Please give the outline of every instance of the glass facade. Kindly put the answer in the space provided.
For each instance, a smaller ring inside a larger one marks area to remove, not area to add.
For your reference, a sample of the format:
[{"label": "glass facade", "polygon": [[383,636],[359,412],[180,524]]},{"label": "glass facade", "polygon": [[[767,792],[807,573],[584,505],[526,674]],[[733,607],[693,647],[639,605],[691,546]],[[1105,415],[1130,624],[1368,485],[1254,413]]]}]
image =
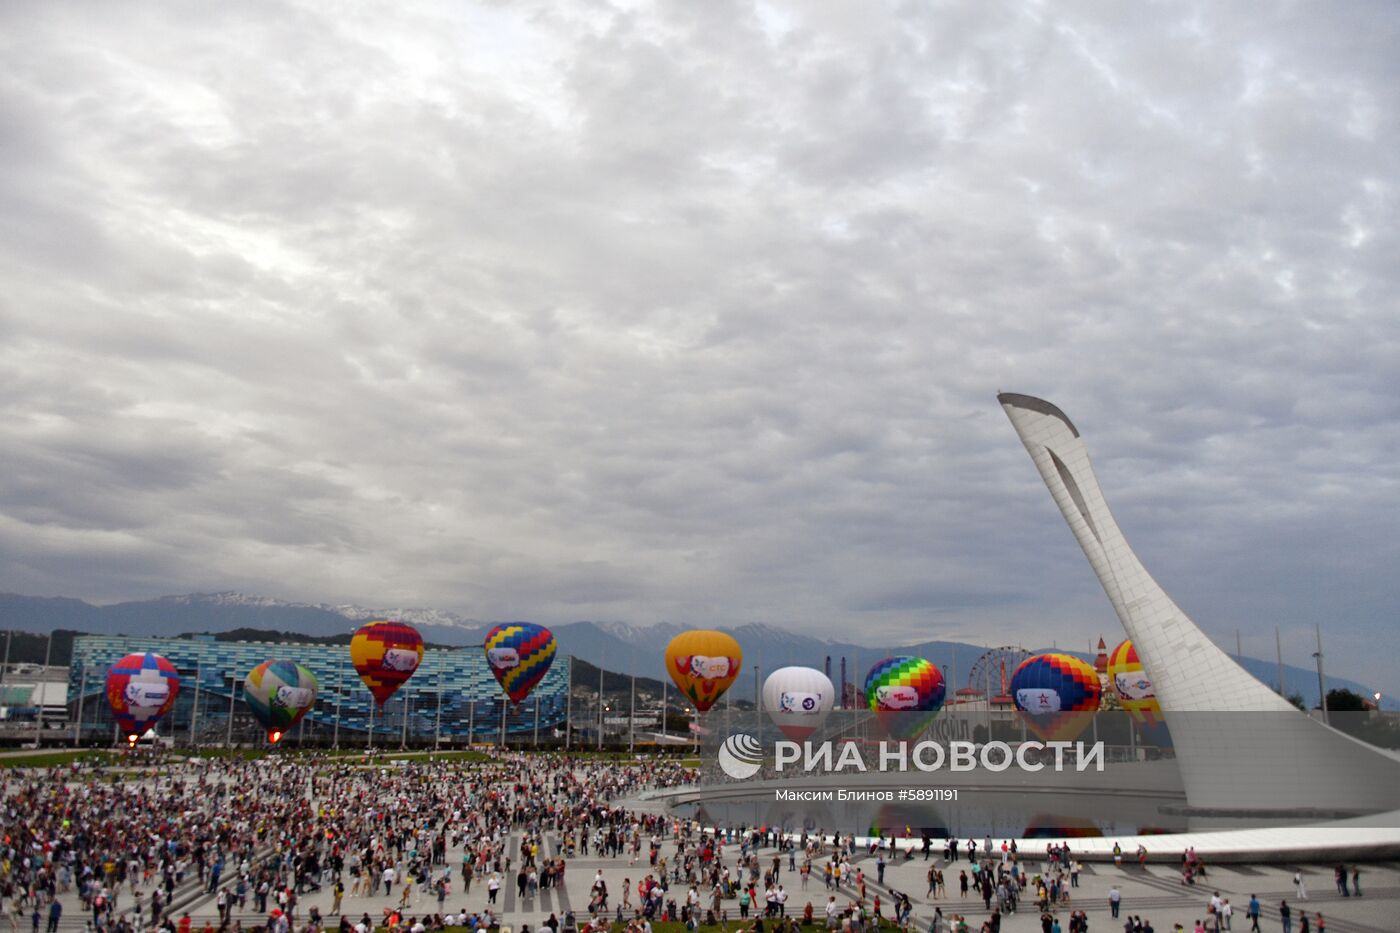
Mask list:
[{"label": "glass facade", "polygon": [[514,740],[553,742],[566,717],[569,657],[559,656],[545,677],[517,708],[509,708],[480,647],[425,649],[422,663],[409,681],[379,709],[351,664],[348,645],[216,641],[208,636],[189,639],[87,635],[75,637],[69,675],[69,706],[81,736],[90,741],[113,737],[116,726],[104,693],[107,668],[127,654],[152,651],[168,659],[179,670],[181,686],[176,706],[155,728],[160,735],[202,744],[259,743],[265,734],[242,699],[243,683],[250,669],[269,659],[289,659],[310,668],[320,684],[315,707],[283,743],[345,744],[368,743],[373,713],[373,744],[422,744],[496,740],[500,735],[503,704],[508,735]]}]

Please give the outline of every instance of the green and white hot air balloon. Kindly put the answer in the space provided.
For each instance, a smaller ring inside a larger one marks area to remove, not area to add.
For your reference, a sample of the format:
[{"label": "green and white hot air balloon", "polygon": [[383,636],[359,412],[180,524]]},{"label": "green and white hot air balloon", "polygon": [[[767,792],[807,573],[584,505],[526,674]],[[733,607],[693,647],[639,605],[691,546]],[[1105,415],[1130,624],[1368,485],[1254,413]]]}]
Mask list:
[{"label": "green and white hot air balloon", "polygon": [[308,668],[288,660],[269,660],[255,667],[247,676],[244,687],[244,696],[255,718],[266,728],[269,741],[274,744],[314,706],[318,687],[317,679]]}]

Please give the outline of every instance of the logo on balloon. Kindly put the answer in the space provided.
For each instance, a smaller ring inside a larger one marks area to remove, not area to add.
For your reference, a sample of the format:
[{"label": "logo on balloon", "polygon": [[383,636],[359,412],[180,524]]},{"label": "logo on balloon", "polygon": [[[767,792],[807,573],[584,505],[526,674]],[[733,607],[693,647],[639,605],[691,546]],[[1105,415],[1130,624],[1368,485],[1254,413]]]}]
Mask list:
[{"label": "logo on balloon", "polygon": [[901,685],[891,685],[876,687],[876,700],[880,708],[890,710],[916,709],[920,700],[919,692],[913,687]]},{"label": "logo on balloon", "polygon": [[277,704],[288,709],[294,709],[302,707],[307,707],[314,703],[315,691],[305,688],[297,687],[279,686],[276,691],[275,696]]},{"label": "logo on balloon", "polygon": [[1140,674],[1126,673],[1120,673],[1115,676],[1115,688],[1120,698],[1128,700],[1145,700],[1154,698],[1155,694],[1151,682]]},{"label": "logo on balloon", "polygon": [[516,649],[507,647],[493,648],[487,650],[488,663],[497,670],[503,670],[517,667],[520,662],[519,654]]},{"label": "logo on balloon", "polygon": [[156,683],[132,681],[127,684],[125,690],[125,699],[129,706],[139,708],[154,708],[159,707],[166,702],[170,694],[170,686],[166,683]]},{"label": "logo on balloon", "polygon": [[762,764],[762,747],[754,736],[746,733],[737,733],[729,736],[720,747],[718,753],[718,762],[722,771],[731,778],[737,780],[745,780],[752,777],[758,773]]},{"label": "logo on balloon", "polygon": [[1023,710],[1032,714],[1053,713],[1061,711],[1061,702],[1059,692],[1053,689],[1041,688],[1018,689],[1015,695],[1018,706]]},{"label": "logo on balloon", "polygon": [[819,694],[804,692],[784,692],[780,695],[780,712],[814,715],[820,712],[822,699]]},{"label": "logo on balloon", "polygon": [[395,648],[386,649],[383,659],[383,667],[392,671],[411,673],[416,670],[420,660],[418,652]]},{"label": "logo on balloon", "polygon": [[690,674],[695,677],[707,680],[715,680],[722,679],[728,676],[730,672],[730,660],[726,657],[710,657],[698,655],[690,657]]}]

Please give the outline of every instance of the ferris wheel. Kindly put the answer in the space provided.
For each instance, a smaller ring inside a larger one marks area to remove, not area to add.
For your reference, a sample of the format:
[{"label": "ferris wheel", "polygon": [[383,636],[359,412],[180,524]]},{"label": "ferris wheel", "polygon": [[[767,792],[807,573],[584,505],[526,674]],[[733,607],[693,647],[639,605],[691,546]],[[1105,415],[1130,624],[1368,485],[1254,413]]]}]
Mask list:
[{"label": "ferris wheel", "polygon": [[972,665],[968,678],[967,689],[990,699],[1007,694],[1011,678],[1018,666],[1032,654],[1020,646],[1002,646],[986,650]]}]

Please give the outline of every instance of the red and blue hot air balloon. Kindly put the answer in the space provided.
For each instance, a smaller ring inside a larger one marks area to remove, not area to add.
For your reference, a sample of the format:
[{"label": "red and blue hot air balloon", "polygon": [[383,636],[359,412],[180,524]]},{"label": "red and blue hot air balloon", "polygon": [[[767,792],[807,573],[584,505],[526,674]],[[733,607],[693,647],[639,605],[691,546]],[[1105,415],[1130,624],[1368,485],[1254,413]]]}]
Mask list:
[{"label": "red and blue hot air balloon", "polygon": [[520,622],[495,626],[487,635],[483,646],[492,672],[512,702],[517,704],[523,701],[549,670],[557,650],[557,643],[553,634],[548,628],[534,623]]},{"label": "red and blue hot air balloon", "polygon": [[1096,670],[1086,662],[1074,656],[1058,653],[1045,653],[1032,656],[1021,663],[1012,676],[1009,689],[1021,718],[1038,736],[1047,741],[1064,741],[1076,738],[1089,723],[1100,706],[1101,687]]},{"label": "red and blue hot air balloon", "polygon": [[133,744],[173,707],[178,696],[180,680],[176,668],[165,658],[153,652],[128,654],[110,668],[106,680],[107,697],[119,726],[129,743]]}]

